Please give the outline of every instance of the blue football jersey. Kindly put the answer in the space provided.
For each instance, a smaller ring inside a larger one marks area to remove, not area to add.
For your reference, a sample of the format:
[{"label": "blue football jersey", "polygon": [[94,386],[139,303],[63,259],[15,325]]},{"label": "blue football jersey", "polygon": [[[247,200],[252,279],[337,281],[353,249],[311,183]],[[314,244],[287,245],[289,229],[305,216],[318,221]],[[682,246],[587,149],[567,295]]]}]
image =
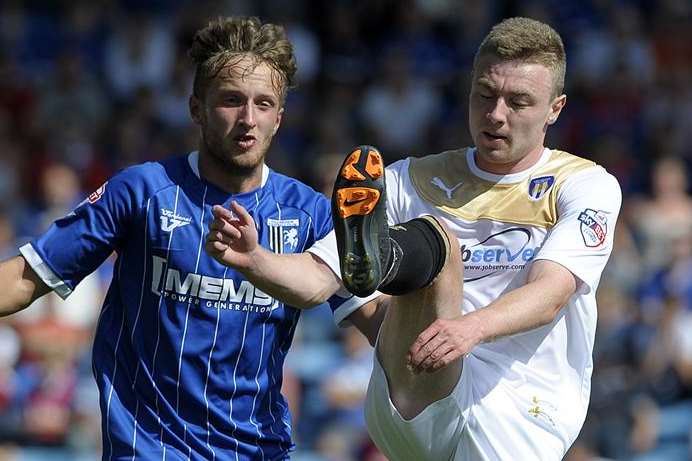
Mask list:
[{"label": "blue football jersey", "polygon": [[[236,200],[248,210],[256,222],[261,245],[278,253],[300,253],[332,230],[330,204],[325,197],[300,182],[265,168],[260,189],[232,196],[199,177],[197,152],[186,156],[134,166],[121,171],[64,218],[55,222],[45,234],[20,249],[23,255],[45,282],[62,297],[68,296],[75,286],[114,252],[117,256],[113,277],[99,318],[93,349],[93,370],[100,392],[103,432],[103,458],[116,460],[147,459],[266,460],[285,459],[292,448],[289,408],[280,392],[283,366],[301,311],[283,304],[255,287],[239,273],[214,261],[204,250],[204,239],[212,217],[211,206]],[[330,302],[334,310],[345,300],[336,296]]]}]

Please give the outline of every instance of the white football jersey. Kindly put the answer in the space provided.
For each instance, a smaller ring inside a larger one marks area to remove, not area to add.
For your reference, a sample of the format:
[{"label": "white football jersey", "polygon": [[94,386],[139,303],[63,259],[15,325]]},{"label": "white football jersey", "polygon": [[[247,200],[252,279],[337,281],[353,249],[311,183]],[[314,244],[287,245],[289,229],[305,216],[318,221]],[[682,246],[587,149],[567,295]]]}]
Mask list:
[{"label": "white football jersey", "polygon": [[[404,222],[428,213],[442,219],[459,240],[464,266],[463,312],[467,313],[485,307],[504,293],[525,284],[531,264],[538,259],[552,260],[569,269],[579,280],[578,290],[551,324],[523,333],[477,345],[471,352],[473,359],[486,363],[485,376],[474,379],[473,390],[481,397],[498,385],[509,386],[519,393],[524,401],[535,402],[527,411],[570,439],[576,438],[585,417],[590,393],[593,347],[597,316],[595,294],[602,271],[609,257],[613,244],[614,227],[621,203],[621,191],[616,179],[595,163],[559,150],[545,149],[539,161],[530,169],[511,175],[495,175],[481,170],[476,166],[473,147],[417,158],[409,158],[390,165],[386,171],[388,218],[391,224]],[[309,250],[323,259],[339,275],[339,269],[333,233]],[[346,317],[352,310],[335,314],[336,319]]]}]

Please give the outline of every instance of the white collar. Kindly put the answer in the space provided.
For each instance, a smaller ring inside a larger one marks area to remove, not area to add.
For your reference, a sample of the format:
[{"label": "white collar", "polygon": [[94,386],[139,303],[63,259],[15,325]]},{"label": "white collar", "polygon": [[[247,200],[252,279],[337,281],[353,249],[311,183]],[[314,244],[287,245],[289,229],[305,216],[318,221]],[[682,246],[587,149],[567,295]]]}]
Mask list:
[{"label": "white collar", "polygon": [[[188,156],[188,162],[193,172],[197,177],[201,179],[199,168],[199,151],[192,151]],[[261,183],[260,187],[264,187],[268,179],[269,173],[269,169],[266,164],[262,164],[262,176]]]},{"label": "white collar", "polygon": [[476,148],[467,149],[466,156],[467,163],[471,172],[478,177],[485,180],[497,183],[516,183],[521,181],[531,174],[536,169],[547,162],[550,156],[550,149],[545,147],[538,161],[533,165],[525,170],[516,173],[500,175],[488,172],[481,169],[477,164],[475,160],[475,156]]}]

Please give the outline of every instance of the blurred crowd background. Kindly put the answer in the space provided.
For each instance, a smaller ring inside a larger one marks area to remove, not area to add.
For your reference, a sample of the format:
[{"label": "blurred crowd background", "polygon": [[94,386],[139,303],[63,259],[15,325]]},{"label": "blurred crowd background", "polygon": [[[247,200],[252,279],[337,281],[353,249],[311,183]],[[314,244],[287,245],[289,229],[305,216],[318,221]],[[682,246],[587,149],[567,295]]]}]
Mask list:
[{"label": "blurred crowd background", "polygon": [[[503,17],[522,15],[547,21],[562,34],[568,52],[567,107],[549,133],[547,144],[598,161],[619,179],[625,199],[616,234],[616,247],[601,282],[591,408],[581,436],[568,456],[569,461],[612,460],[653,461],[690,460],[692,417],[692,198],[688,179],[692,160],[692,3],[688,0],[554,0],[514,2],[507,0],[226,0],[105,0],[1,1],[0,6],[0,258],[16,255],[18,247],[44,230],[123,166],[195,150],[196,135],[186,108],[193,73],[186,54],[193,32],[213,16],[232,14],[256,15],[285,25],[297,51],[299,84],[288,98],[284,120],[269,155],[270,167],[299,178],[328,194],[342,156],[357,143],[379,145],[387,163],[408,155],[416,156],[471,144],[466,121],[470,67],[476,47],[491,25]],[[0,321],[0,460],[100,460],[99,408],[89,360],[92,335],[111,268],[107,263],[64,302],[49,294],[23,313]],[[327,307],[305,312],[286,366],[285,392],[290,401],[298,450],[292,458],[301,461],[382,460],[365,433],[362,406],[371,366],[372,349],[355,330],[336,328]]]}]

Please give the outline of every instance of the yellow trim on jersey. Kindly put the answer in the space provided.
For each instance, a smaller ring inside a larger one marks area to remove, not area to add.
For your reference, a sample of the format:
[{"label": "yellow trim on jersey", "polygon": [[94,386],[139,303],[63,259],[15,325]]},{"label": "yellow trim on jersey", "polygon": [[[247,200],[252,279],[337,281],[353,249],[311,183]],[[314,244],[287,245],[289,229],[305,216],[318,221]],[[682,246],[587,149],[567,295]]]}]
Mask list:
[{"label": "yellow trim on jersey", "polygon": [[[476,221],[482,219],[547,228],[554,226],[558,219],[556,203],[558,192],[565,180],[576,172],[595,166],[593,162],[559,150],[551,150],[549,159],[520,181],[513,183],[498,183],[477,177],[470,171],[466,158],[467,148],[416,158],[411,158],[409,172],[412,183],[420,197],[447,214],[469,221]],[[546,178],[543,182],[537,178]]]}]

